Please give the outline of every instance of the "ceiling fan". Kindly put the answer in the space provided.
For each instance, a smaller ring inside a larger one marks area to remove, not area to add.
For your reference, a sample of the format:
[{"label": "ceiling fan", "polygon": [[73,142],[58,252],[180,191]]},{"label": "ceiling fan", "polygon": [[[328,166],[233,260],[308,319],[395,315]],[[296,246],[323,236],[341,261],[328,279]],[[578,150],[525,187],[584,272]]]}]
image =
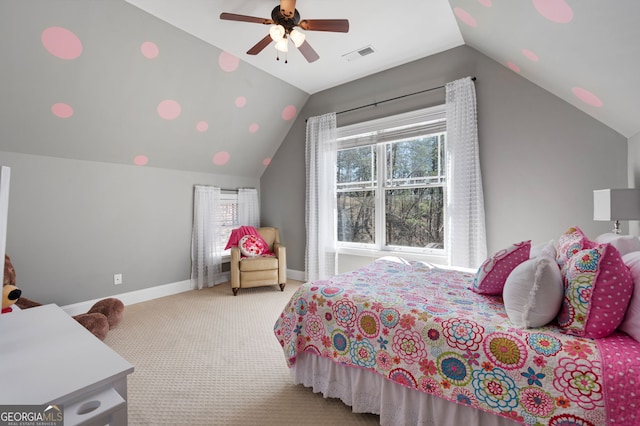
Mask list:
[{"label": "ceiling fan", "polygon": [[271,25],[270,33],[246,52],[250,55],[256,55],[272,42],[276,41],[276,49],[281,52],[288,52],[288,40],[289,38],[310,64],[320,58],[317,53],[305,39],[305,35],[296,28],[312,31],[342,32],[346,34],[349,30],[349,21],[345,19],[308,19],[301,20],[299,12],[295,7],[296,0],[280,0],[280,5],[275,7],[271,13],[271,19],[255,17],[230,13],[221,13],[220,19]]}]

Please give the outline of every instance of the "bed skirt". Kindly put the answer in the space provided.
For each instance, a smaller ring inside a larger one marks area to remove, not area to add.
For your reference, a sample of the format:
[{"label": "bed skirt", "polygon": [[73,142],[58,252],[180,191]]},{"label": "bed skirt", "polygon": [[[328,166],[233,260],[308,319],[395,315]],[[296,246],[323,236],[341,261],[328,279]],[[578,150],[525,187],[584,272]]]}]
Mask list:
[{"label": "bed skirt", "polygon": [[310,353],[301,353],[296,356],[296,361],[291,373],[294,382],[313,389],[315,393],[320,393],[326,398],[338,398],[351,407],[354,413],[372,413],[380,415],[380,424],[392,426],[418,425],[439,426],[481,425],[486,426],[510,426],[519,424],[512,420],[459,404],[454,403],[425,393],[409,389],[368,370],[341,365]]}]

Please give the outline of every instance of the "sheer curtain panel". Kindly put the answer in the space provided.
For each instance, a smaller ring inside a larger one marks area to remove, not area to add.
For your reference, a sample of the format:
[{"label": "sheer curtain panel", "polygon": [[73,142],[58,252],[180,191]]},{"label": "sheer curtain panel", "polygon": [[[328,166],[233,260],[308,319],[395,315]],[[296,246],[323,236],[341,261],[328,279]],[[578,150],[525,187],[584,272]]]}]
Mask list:
[{"label": "sheer curtain panel", "polygon": [[309,118],[307,122],[306,141],[306,167],[307,171],[306,194],[306,208],[305,219],[307,239],[305,257],[305,264],[306,280],[324,279],[336,274],[337,270],[336,251],[336,199],[335,195],[336,181],[337,136],[336,113],[329,113],[321,116]]},{"label": "sheer curtain panel", "polygon": [[447,150],[447,191],[445,248],[447,252],[450,265],[472,268],[477,268],[487,256],[484,202],[479,156],[475,87],[471,77],[467,77],[446,84]]},{"label": "sheer curtain panel", "polygon": [[225,242],[219,241],[221,237],[221,228],[218,222],[216,212],[220,205],[221,188],[206,186],[196,186],[194,193],[194,209],[191,256],[192,260],[191,282],[192,288],[199,289],[215,285],[216,276],[221,273],[222,250]]},{"label": "sheer curtain panel", "polygon": [[251,188],[240,188],[238,191],[238,221],[240,225],[258,227],[260,226],[260,209],[257,189]]}]

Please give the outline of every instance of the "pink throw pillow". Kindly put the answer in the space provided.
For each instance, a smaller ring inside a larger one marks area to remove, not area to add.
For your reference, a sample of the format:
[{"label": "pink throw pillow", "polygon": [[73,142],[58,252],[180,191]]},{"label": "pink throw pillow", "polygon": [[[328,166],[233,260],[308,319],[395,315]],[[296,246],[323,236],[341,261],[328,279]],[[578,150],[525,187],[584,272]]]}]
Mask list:
[{"label": "pink throw pillow", "polygon": [[622,258],[625,265],[629,268],[633,283],[633,290],[631,299],[624,319],[619,329],[627,334],[640,343],[640,251],[635,251],[625,254]]},{"label": "pink throw pillow", "polygon": [[597,244],[587,238],[579,227],[575,226],[568,229],[558,240],[556,259],[557,263],[561,267],[576,253],[584,249],[588,249],[593,247]]},{"label": "pink throw pillow", "polygon": [[514,244],[505,249],[501,250],[485,260],[478,270],[474,279],[473,289],[476,293],[492,295],[501,295],[502,291],[507,278],[514,268],[524,261],[529,259],[531,245],[531,241],[529,240]]},{"label": "pink throw pillow", "polygon": [[608,243],[579,251],[573,254],[562,269],[564,290],[564,298],[561,310],[558,316],[558,323],[565,333],[590,338],[602,338],[608,336],[622,323],[632,295],[633,285],[631,274],[628,267],[624,263],[617,249]]},{"label": "pink throw pillow", "polygon": [[259,256],[269,247],[265,247],[262,239],[255,235],[244,235],[240,240],[238,245],[242,254],[248,257]]}]

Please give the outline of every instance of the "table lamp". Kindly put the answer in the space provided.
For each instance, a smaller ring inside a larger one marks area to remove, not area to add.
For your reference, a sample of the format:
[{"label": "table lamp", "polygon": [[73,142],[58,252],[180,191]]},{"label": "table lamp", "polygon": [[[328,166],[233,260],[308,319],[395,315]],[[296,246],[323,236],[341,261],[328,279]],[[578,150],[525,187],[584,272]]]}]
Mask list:
[{"label": "table lamp", "polygon": [[594,190],[594,220],[603,221],[614,221],[614,227],[613,232],[620,235],[620,220],[640,220],[640,189],[628,188],[622,188],[620,189],[610,189]]}]

